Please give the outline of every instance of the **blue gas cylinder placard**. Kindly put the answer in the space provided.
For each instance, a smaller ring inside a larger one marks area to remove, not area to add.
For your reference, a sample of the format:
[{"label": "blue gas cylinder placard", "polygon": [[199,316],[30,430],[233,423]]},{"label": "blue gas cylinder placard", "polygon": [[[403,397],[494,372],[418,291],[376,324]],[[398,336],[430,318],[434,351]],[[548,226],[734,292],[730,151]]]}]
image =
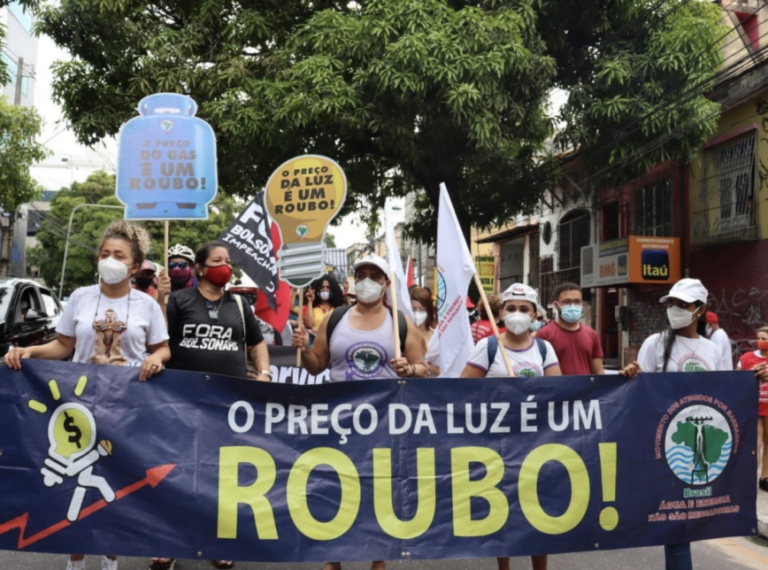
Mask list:
[{"label": "blue gas cylinder placard", "polygon": [[142,98],[138,107],[140,115],[124,124],[119,134],[116,197],[126,205],[125,219],[208,219],[208,205],[215,197],[217,190],[217,164],[215,135],[210,125],[196,116],[197,105],[193,99],[185,95],[172,93],[159,93]]}]

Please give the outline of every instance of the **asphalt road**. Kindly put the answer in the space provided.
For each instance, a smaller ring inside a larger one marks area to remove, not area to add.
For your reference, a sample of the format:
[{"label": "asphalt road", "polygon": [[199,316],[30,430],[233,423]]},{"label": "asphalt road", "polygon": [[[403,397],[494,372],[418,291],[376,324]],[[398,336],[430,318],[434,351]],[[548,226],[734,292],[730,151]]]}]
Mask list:
[{"label": "asphalt road", "polygon": [[[693,547],[694,566],[695,570],[766,570],[768,566],[768,542],[743,538],[728,538],[696,543]],[[591,553],[584,553],[550,556],[549,570],[663,570],[664,566],[662,547],[656,547]],[[66,557],[59,555],[8,552],[0,551],[0,570],[64,570],[66,566]],[[387,567],[391,570],[496,570],[495,560],[482,559],[478,560],[457,560],[390,562]],[[236,566],[241,570],[321,570],[322,563],[303,564],[284,564],[240,563]],[[119,564],[119,570],[147,570],[148,560],[141,558],[122,558]],[[207,561],[182,561],[177,562],[176,570],[208,570],[214,567]],[[512,570],[530,570],[530,562],[524,558],[512,559]],[[367,570],[371,567],[366,562],[343,564],[344,570]],[[89,557],[87,566],[88,570],[101,570],[99,557]]]}]

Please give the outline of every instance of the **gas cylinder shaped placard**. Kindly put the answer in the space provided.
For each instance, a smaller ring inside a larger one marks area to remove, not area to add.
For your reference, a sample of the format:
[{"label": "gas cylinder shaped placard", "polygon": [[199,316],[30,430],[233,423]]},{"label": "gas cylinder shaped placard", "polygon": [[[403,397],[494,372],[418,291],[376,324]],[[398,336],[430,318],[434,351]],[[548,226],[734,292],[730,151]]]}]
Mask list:
[{"label": "gas cylinder shaped placard", "polygon": [[197,103],[186,95],[171,93],[158,93],[143,98],[138,105],[140,116],[132,119],[122,126],[119,137],[116,197],[126,205],[125,219],[161,220],[174,219],[208,219],[208,205],[215,197],[217,190],[217,164],[215,135],[210,125],[196,116]]}]

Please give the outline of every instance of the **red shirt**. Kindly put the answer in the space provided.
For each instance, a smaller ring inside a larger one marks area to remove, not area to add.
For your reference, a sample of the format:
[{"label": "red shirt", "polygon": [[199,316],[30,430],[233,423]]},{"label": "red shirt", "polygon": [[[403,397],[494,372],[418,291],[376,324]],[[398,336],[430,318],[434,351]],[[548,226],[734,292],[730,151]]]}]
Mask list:
[{"label": "red shirt", "polygon": [[[761,357],[758,350],[743,354],[739,359],[738,369],[750,371],[759,364],[768,362],[768,358]],[[759,416],[768,416],[768,383],[761,383],[759,393]]]},{"label": "red shirt", "polygon": [[578,329],[573,331],[565,329],[555,321],[551,321],[537,333],[536,338],[549,341],[552,345],[558,358],[563,375],[587,375],[592,373],[592,360],[603,358],[603,351],[597,333],[588,326],[581,324]]},{"label": "red shirt", "polygon": [[472,336],[475,344],[476,344],[482,339],[487,337],[492,336],[493,332],[490,320],[486,319],[477,321],[471,325]]}]

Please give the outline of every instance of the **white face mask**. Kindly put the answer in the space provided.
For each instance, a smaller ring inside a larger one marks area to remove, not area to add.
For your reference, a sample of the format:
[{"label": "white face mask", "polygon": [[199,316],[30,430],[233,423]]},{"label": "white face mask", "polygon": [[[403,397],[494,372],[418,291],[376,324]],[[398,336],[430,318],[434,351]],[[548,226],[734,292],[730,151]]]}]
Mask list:
[{"label": "white face mask", "polygon": [[675,306],[667,308],[667,315],[670,326],[674,330],[684,328],[692,323],[694,318],[694,313],[688,312],[690,311]]},{"label": "white face mask", "polygon": [[102,281],[108,284],[116,284],[122,281],[128,277],[129,271],[128,266],[112,257],[109,257],[98,261],[98,272]]},{"label": "white face mask", "polygon": [[711,336],[713,332],[713,330],[711,326],[710,325],[706,325],[705,331],[707,336]]},{"label": "white face mask", "polygon": [[519,335],[528,330],[531,324],[531,315],[517,311],[505,314],[504,323],[508,331],[515,335]]},{"label": "white face mask", "polygon": [[330,296],[330,292],[328,291],[321,291],[319,294],[320,299],[324,301],[325,301],[329,300]]},{"label": "white face mask", "polygon": [[366,278],[355,285],[355,293],[359,302],[368,303],[373,303],[381,298],[384,287],[378,283],[369,278]]},{"label": "white face mask", "polygon": [[426,320],[427,319],[427,315],[426,311],[421,310],[417,310],[415,311],[414,312],[414,323],[415,323],[417,327],[422,325]]}]

